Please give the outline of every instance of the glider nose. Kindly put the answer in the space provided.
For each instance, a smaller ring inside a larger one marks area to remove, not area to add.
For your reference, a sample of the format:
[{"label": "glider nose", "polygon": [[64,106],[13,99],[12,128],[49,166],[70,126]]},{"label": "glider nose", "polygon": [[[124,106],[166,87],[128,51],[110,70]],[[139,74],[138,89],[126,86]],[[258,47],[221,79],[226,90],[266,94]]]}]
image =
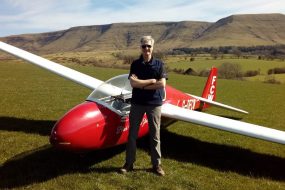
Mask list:
[{"label": "glider nose", "polygon": [[50,143],[58,148],[63,149],[74,151],[79,151],[91,149],[94,149],[99,143],[98,133],[100,133],[100,129],[104,124],[105,120],[97,104],[93,102],[85,102],[79,105],[78,105],[65,114],[55,125],[52,130],[50,138]]}]

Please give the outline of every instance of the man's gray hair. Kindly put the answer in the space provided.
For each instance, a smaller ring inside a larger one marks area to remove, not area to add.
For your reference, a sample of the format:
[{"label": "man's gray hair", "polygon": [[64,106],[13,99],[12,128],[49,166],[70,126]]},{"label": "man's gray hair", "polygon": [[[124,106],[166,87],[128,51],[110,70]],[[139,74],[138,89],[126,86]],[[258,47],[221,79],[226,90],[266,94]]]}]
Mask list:
[{"label": "man's gray hair", "polygon": [[142,36],[141,39],[141,43],[142,45],[150,41],[152,46],[154,45],[154,38],[153,40],[152,36]]}]

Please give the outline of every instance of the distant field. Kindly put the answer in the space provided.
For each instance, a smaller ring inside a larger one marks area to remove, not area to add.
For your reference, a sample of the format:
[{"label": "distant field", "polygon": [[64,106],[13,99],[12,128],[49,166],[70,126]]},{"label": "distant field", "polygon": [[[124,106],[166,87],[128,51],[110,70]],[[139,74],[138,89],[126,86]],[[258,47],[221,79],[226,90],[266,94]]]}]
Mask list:
[{"label": "distant field", "polygon": [[274,79],[278,81],[283,84],[285,84],[285,74],[275,74],[273,75],[260,75],[252,77],[246,77],[245,79],[249,81],[257,81],[261,82],[266,81],[269,79]]},{"label": "distant field", "polygon": [[[165,58],[165,62],[170,69],[182,69],[187,70],[189,67],[197,71],[213,67],[217,67],[224,63],[240,64],[242,71],[255,70],[260,70],[261,74],[266,75],[268,70],[277,67],[285,67],[285,61],[279,60],[280,59],[272,60],[258,60],[256,56],[252,56],[247,59],[243,58],[237,58],[234,56],[225,54],[223,59],[220,58],[214,59],[208,54],[202,54],[194,57],[194,61],[190,61],[191,56],[187,55],[168,56]],[[55,58],[59,58],[63,59],[63,61],[68,63],[69,58],[77,58],[81,60],[94,59],[98,60],[102,60],[105,64],[109,65],[115,62],[121,63],[114,56],[115,54],[130,55],[135,57],[135,58],[139,56],[139,51],[134,50],[132,51],[123,51],[95,52],[63,53],[53,54],[46,56],[50,59]]]},{"label": "distant field", "polygon": [[285,61],[277,60],[259,60],[256,58],[252,58],[246,59],[242,58],[238,59],[238,58],[213,59],[210,57],[196,57],[194,61],[190,62],[188,56],[185,61],[185,57],[181,56],[182,57],[172,57],[167,60],[167,65],[171,68],[179,68],[187,70],[185,69],[191,68],[197,71],[207,68],[211,68],[213,66],[217,67],[226,62],[229,63],[240,64],[242,68],[242,71],[255,70],[260,70],[261,74],[267,74],[267,70],[277,67],[285,67]]},{"label": "distant field", "polygon": [[[260,75],[253,77],[245,78],[246,80],[253,81],[260,81],[262,82],[268,78],[267,73],[269,69],[276,68],[285,68],[285,61],[280,59],[270,60],[258,60],[256,56],[251,56],[247,59],[243,58],[237,58],[232,55],[225,54],[223,59],[219,58],[214,60],[209,54],[201,54],[194,57],[194,61],[190,61],[191,56],[187,55],[166,56],[165,60],[164,60],[168,68],[172,69],[181,69],[186,70],[190,68],[198,72],[202,70],[209,69],[212,67],[218,67],[224,63],[240,64],[242,72],[251,71],[259,71]],[[45,57],[53,60],[57,62],[64,63],[70,65],[79,64],[75,61],[79,59],[83,63],[88,62],[93,63],[91,62],[97,61],[97,65],[105,67],[122,68],[127,68],[130,66],[123,64],[123,60],[119,60],[115,55],[120,54],[124,56],[132,56],[136,58],[139,56],[139,51],[134,50],[132,51],[114,51],[94,52],[66,53],[51,54]],[[279,74],[274,76],[276,80],[284,84],[285,84],[285,74]]]},{"label": "distant field", "polygon": [[[225,57],[224,59],[218,58],[219,59],[214,59],[209,56],[201,56],[195,57],[195,61],[190,61],[190,57],[180,56],[172,56],[174,57],[170,57],[166,60],[167,66],[171,69],[175,69],[173,68],[186,70],[190,68],[191,68],[198,72],[205,69],[209,69],[212,67],[219,67],[221,64],[226,63],[239,64],[241,67],[242,72],[251,71],[249,70],[256,71],[260,71],[260,76],[246,78],[246,80],[254,81],[258,80],[259,81],[263,81],[267,78],[267,72],[269,69],[276,68],[285,68],[285,61],[279,60],[259,60],[255,57],[253,57],[246,59],[242,58],[238,59],[238,58]],[[274,78],[284,84],[285,82],[285,74],[279,74],[274,76]]]},{"label": "distant field", "polygon": [[[267,190],[285,190],[285,145],[281,145],[182,122],[177,122],[162,132],[162,143],[163,165],[167,174],[165,177],[158,177],[147,170],[150,166],[150,159],[148,153],[148,138],[139,139],[136,166],[137,170],[126,175],[116,173],[124,162],[125,152],[125,145],[105,150],[95,151],[85,155],[78,155],[55,150],[50,146],[48,141],[50,130],[55,123],[65,112],[83,101],[89,95],[90,90],[73,83],[32,65],[16,61],[0,61],[0,151],[0,189],[85,189],[150,189],[181,189],[210,190],[244,189]],[[256,81],[246,81],[224,80],[218,79],[217,101],[247,110],[250,114],[244,115],[216,108],[210,108],[207,112],[274,128],[285,131],[285,103],[284,99],[285,91],[285,84],[277,85],[267,84]],[[174,74],[170,73],[168,83],[183,91],[197,95],[201,94],[206,78]],[[72,68],[104,80],[119,74],[127,73],[127,70],[101,68],[89,66],[80,66],[72,65]],[[219,64],[220,60],[212,61],[201,60],[198,65],[198,60],[191,63],[197,69],[202,68],[201,64]],[[242,63],[247,65],[246,70],[255,67],[258,62],[248,60]],[[284,62],[270,63],[269,69],[283,63]],[[264,72],[267,67],[265,60],[261,68]],[[175,62],[169,64],[181,64]]]}]

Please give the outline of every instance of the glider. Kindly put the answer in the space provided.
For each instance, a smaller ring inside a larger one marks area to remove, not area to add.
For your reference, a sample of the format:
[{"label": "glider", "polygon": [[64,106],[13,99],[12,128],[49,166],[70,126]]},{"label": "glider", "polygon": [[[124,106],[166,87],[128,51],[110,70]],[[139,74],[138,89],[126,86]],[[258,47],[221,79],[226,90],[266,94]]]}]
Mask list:
[{"label": "glider", "polygon": [[[78,152],[87,151],[106,148],[126,143],[128,138],[130,102],[132,95],[132,89],[129,82],[127,74],[114,77],[105,82],[61,65],[8,44],[0,42],[0,50],[50,71],[65,78],[73,81],[92,90],[93,91],[84,102],[76,106],[69,111],[57,121],[51,132],[50,139],[51,144],[58,148]],[[179,120],[239,134],[282,144],[285,144],[285,132],[257,125],[208,114],[201,112],[204,109],[211,105],[220,107],[243,113],[247,113],[246,111],[223,104],[215,101],[216,93],[217,69],[212,67],[201,98],[178,90],[168,85],[166,86],[165,91],[166,97],[162,106],[162,127],[166,127],[174,122]],[[139,132],[138,137],[142,137],[148,133],[148,122],[146,116],[142,120]]]}]

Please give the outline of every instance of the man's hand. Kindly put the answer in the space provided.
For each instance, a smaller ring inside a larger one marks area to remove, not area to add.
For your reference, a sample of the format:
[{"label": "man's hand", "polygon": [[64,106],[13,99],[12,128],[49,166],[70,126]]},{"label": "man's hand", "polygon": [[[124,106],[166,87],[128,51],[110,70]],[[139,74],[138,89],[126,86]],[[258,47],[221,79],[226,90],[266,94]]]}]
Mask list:
[{"label": "man's hand", "polygon": [[134,74],[133,73],[130,77],[130,82],[132,87],[135,88],[143,88],[150,85],[154,84],[158,81],[155,79],[148,79],[144,80],[138,79],[138,77]]},{"label": "man's hand", "polygon": [[152,84],[145,86],[144,89],[149,90],[153,90],[163,88],[165,88],[166,84],[166,79],[164,78],[159,79],[161,80],[156,80],[156,82]]}]

